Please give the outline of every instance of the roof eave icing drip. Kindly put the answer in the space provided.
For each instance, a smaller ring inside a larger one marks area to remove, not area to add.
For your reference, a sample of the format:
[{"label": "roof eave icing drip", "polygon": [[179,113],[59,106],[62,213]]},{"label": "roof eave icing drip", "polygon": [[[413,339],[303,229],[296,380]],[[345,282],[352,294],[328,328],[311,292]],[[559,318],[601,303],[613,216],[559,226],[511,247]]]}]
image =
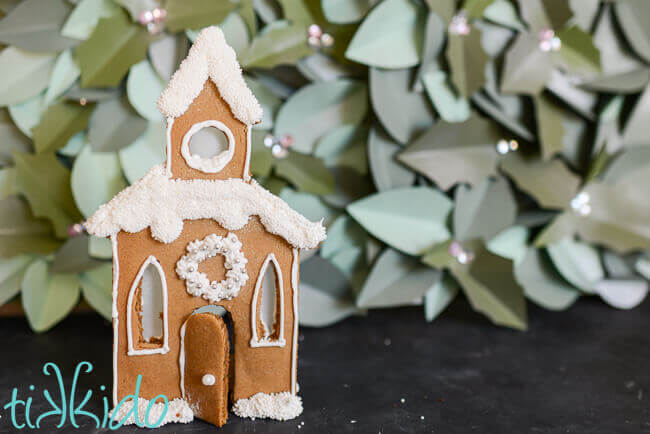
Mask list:
[{"label": "roof eave icing drip", "polygon": [[225,180],[212,180],[196,179],[192,180],[172,179],[166,174],[163,165],[156,165],[143,178],[121,192],[106,204],[102,205],[97,211],[84,225],[90,234],[101,237],[116,235],[120,231],[136,233],[150,226],[153,238],[164,243],[171,243],[182,233],[184,220],[213,219],[226,229],[234,231],[242,228],[248,223],[250,216],[259,216],[261,222],[267,231],[282,237],[295,248],[308,249],[317,247],[326,237],[325,229],[321,222],[311,222],[294,210],[285,202],[253,181],[249,183],[237,178]]},{"label": "roof eave icing drip", "polygon": [[262,118],[262,108],[244,80],[240,66],[237,60],[235,51],[227,44],[223,32],[217,27],[212,26],[202,30],[195,40],[188,54],[172,77],[167,88],[163,91],[158,101],[158,106],[161,112],[167,117],[175,118],[181,116],[189,107],[202,90],[206,80],[211,79],[217,87],[223,99],[227,102],[236,118],[248,126],[258,123]]}]

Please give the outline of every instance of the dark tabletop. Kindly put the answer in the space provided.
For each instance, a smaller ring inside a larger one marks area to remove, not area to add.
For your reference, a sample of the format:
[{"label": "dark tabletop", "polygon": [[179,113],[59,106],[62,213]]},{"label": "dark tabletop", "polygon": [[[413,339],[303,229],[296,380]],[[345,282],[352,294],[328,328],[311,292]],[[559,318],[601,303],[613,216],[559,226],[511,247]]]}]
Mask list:
[{"label": "dark tabletop", "polygon": [[[517,332],[493,326],[469,308],[465,301],[459,299],[435,322],[426,324],[418,307],[371,312],[367,317],[352,318],[326,329],[301,329],[299,379],[305,410],[297,419],[286,422],[244,420],[231,415],[222,433],[387,433],[410,432],[459,433],[627,433],[650,432],[650,302],[632,311],[617,311],[594,299],[585,299],[566,312],[555,313],[533,308],[529,311],[530,325],[528,332]],[[23,319],[0,319],[0,432],[12,432],[8,410],[1,409],[11,398],[11,389],[17,386],[20,398],[33,397],[32,419],[49,408],[42,395],[42,389],[57,390],[56,381],[41,374],[45,362],[54,362],[62,369],[64,382],[69,391],[75,365],[82,360],[92,361],[95,371],[80,378],[77,390],[82,395],[91,388],[95,393],[85,409],[101,414],[102,403],[100,385],[111,385],[111,329],[107,322],[95,316],[72,316],[45,335],[33,335]],[[94,428],[90,419],[81,417],[79,430],[68,424],[56,430],[57,418],[43,419],[41,432],[108,432]],[[200,421],[187,425],[169,424],[155,432],[211,432],[214,428]],[[119,432],[147,432],[132,427]],[[35,392],[29,392],[29,384],[35,385]]]}]

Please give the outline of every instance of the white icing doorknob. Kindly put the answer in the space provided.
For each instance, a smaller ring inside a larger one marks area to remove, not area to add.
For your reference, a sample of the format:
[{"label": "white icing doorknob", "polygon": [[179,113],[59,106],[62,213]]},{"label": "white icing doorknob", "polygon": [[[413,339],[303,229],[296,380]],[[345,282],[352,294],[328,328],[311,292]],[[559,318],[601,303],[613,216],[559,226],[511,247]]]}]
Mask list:
[{"label": "white icing doorknob", "polygon": [[207,386],[211,386],[215,384],[216,380],[215,376],[211,374],[206,374],[202,377],[202,381],[203,385]]}]

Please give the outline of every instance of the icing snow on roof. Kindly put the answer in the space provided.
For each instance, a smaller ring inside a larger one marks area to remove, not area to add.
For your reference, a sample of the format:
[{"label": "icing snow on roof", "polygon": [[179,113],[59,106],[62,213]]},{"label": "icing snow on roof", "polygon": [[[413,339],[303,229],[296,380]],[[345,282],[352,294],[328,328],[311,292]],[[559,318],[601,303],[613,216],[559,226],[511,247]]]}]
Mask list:
[{"label": "icing snow on roof", "polygon": [[245,124],[250,125],[260,122],[262,115],[262,108],[246,84],[234,50],[227,44],[222,31],[217,27],[211,26],[201,31],[190,48],[189,53],[171,79],[168,86],[162,93],[158,101],[158,106],[161,112],[168,117],[176,118],[182,115],[202,90],[207,79],[211,79],[217,87],[222,97],[229,105],[235,117]]},{"label": "icing snow on roof", "polygon": [[238,230],[245,226],[251,216],[257,215],[267,231],[282,237],[295,248],[304,249],[314,248],[326,238],[325,229],[321,222],[311,222],[290,207],[281,199],[266,190],[255,182],[248,183],[236,178],[225,180],[207,180],[199,179],[191,180],[171,179],[166,173],[163,165],[156,165],[143,178],[121,192],[106,204],[102,205],[97,211],[84,225],[90,234],[101,237],[116,235],[120,231],[135,233],[149,227],[154,238],[164,243],[173,242],[182,232],[185,220],[212,219],[228,230]]}]

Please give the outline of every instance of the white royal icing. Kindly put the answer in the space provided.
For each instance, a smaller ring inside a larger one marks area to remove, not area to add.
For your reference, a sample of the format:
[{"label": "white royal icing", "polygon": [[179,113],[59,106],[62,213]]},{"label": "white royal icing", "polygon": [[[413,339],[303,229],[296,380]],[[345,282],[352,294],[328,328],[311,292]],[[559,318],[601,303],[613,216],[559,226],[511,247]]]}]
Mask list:
[{"label": "white royal icing", "polygon": [[303,410],[302,401],[300,397],[288,392],[273,393],[269,394],[263,393],[258,393],[246,399],[241,399],[234,403],[232,410],[238,417],[246,417],[254,419],[259,418],[269,418],[283,421],[295,418],[301,414]]},{"label": "white royal icing", "polygon": [[[202,297],[211,302],[217,302],[225,299],[229,300],[237,296],[241,288],[248,280],[246,269],[247,260],[241,250],[242,244],[234,233],[230,233],[224,238],[213,233],[202,240],[196,240],[189,243],[186,249],[188,253],[179,260],[176,265],[176,271],[180,278],[185,280],[187,292],[192,295]],[[210,281],[205,273],[199,271],[199,264],[205,260],[220,254],[224,256],[225,260],[224,265],[226,269],[226,278],[221,281]]]},{"label": "white royal icing", "polygon": [[230,107],[234,116],[243,123],[249,125],[258,123],[262,117],[262,108],[246,84],[234,50],[227,43],[223,33],[219,28],[212,26],[202,30],[195,40],[186,58],[172,77],[167,88],[163,92],[158,101],[158,107],[165,116],[176,118],[183,114],[202,90],[206,80],[211,79],[217,87],[221,96]]},{"label": "white royal icing", "polygon": [[[286,343],[284,336],[284,286],[281,268],[274,254],[270,253],[267,257],[261,267],[256,284],[251,304],[251,322],[252,336],[250,342],[250,347],[269,347],[273,346],[284,347]],[[257,302],[262,285],[265,276],[265,272],[268,266],[274,266],[279,286],[280,308],[279,331],[277,339],[273,339],[268,335],[267,324],[263,324],[267,335],[258,338],[257,327]]]},{"label": "white royal icing", "polygon": [[[206,173],[216,173],[220,171],[230,162],[234,155],[235,147],[235,140],[231,131],[226,125],[219,121],[213,120],[207,120],[193,125],[188,131],[183,138],[181,148],[181,153],[187,164],[191,167]],[[228,140],[228,149],[210,158],[205,158],[197,155],[193,155],[190,150],[190,142],[193,135],[200,130],[208,127],[215,127],[222,131],[226,136]]]},{"label": "white royal icing", "polygon": [[163,164],[152,167],[144,177],[115,196],[111,201],[101,206],[94,215],[85,222],[85,226],[90,234],[101,237],[116,235],[120,231],[135,233],[149,227],[154,238],[164,243],[171,243],[183,232],[184,220],[213,219],[226,229],[232,231],[244,228],[251,216],[259,216],[261,222],[268,232],[281,236],[295,248],[304,249],[314,248],[326,238],[325,229],[321,222],[311,222],[291,208],[288,204],[253,181],[249,182],[236,178],[225,180],[214,180],[196,179],[190,180],[172,179],[166,174]]}]

